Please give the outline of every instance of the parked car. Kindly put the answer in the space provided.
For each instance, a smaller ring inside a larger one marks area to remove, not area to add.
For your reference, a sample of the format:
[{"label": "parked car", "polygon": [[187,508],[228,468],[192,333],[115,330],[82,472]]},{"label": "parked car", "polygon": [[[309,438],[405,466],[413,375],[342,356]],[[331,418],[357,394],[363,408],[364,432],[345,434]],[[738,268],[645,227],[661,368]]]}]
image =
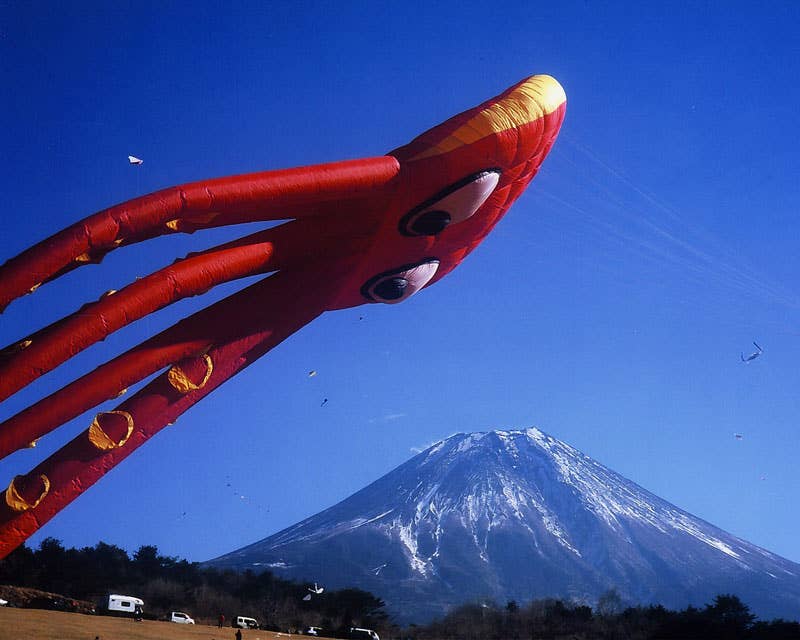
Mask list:
[{"label": "parked car", "polygon": [[350,640],[380,640],[379,636],[374,630],[363,628],[350,628]]},{"label": "parked car", "polygon": [[315,626],[311,626],[306,628],[303,632],[304,635],[315,636],[319,636],[322,629],[323,628]]},{"label": "parked car", "polygon": [[177,611],[173,611],[170,615],[170,621],[174,623],[185,624],[195,624],[195,620],[186,614],[187,613]]},{"label": "parked car", "polygon": [[232,619],[232,627],[237,628],[242,628],[257,629],[259,625],[256,619],[249,617],[241,616],[237,616]]}]

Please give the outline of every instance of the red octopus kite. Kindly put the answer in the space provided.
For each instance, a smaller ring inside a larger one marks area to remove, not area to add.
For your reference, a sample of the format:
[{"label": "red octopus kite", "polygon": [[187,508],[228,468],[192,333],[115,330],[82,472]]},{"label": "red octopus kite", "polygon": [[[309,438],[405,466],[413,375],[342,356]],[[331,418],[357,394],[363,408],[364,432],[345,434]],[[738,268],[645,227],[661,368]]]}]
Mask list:
[{"label": "red octopus kite", "polygon": [[14,476],[0,501],[0,559],[8,554],[103,475],[194,404],[321,313],[368,303],[399,303],[449,273],[481,242],[534,176],[554,142],[565,114],[566,97],[560,84],[544,74],[521,81],[498,96],[435,127],[386,156],[214,179],[169,188],[102,210],[36,245],[0,266],[0,311],[11,301],[82,265],[100,262],[108,252],[165,234],[184,233],[247,222],[289,220],[282,224],[184,258],[94,302],[0,351],[0,402],[71,357],[129,323],[181,299],[202,294],[218,284],[263,273],[264,279],[190,316],[30,406],[0,425],[0,458],[26,446],[84,412],[116,396],[152,374],[164,371],[112,411],[99,413],[85,431],[25,475]]}]

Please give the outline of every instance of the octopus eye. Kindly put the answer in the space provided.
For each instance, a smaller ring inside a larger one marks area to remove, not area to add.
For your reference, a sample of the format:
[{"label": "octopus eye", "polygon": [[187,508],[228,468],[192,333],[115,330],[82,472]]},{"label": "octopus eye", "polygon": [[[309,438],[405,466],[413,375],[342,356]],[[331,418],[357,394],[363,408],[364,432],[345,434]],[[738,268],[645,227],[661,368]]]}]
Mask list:
[{"label": "octopus eye", "polygon": [[500,173],[498,169],[488,169],[469,176],[455,183],[405,214],[399,222],[399,232],[406,236],[435,236],[451,224],[461,222],[472,216],[489,197],[498,184]]},{"label": "octopus eye", "polygon": [[403,297],[405,291],[409,284],[407,279],[400,277],[390,277],[380,281],[373,287],[373,293],[384,300],[391,301],[397,300]]},{"label": "octopus eye", "polygon": [[408,230],[415,235],[436,235],[449,225],[452,219],[449,213],[443,210],[424,211],[410,222]]},{"label": "octopus eye", "polygon": [[401,302],[411,296],[423,287],[433,278],[439,265],[439,259],[427,259],[420,263],[403,266],[393,270],[379,274],[366,282],[361,289],[361,294],[370,301],[391,304]]}]

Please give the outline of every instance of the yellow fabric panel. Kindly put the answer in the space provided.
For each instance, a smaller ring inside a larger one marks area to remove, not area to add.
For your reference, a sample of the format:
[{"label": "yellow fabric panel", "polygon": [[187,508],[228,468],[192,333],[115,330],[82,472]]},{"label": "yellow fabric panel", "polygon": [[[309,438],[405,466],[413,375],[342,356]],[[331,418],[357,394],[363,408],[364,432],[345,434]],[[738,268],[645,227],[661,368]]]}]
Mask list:
[{"label": "yellow fabric panel", "polygon": [[211,358],[207,354],[203,356],[206,366],[206,370],[203,378],[201,382],[197,384],[191,381],[182,369],[176,365],[170,369],[167,376],[170,385],[179,392],[183,394],[187,393],[191,391],[203,388],[208,381],[213,371],[213,364]]},{"label": "yellow fabric panel", "polygon": [[[106,451],[123,446],[126,443],[134,429],[134,423],[133,418],[128,412],[116,410],[100,413],[96,416],[88,431],[88,437],[91,443],[98,449]],[[119,415],[125,418],[127,423],[127,430],[126,434],[119,442],[115,442],[102,428],[99,423],[99,418],[103,415],[109,415],[107,414]]]},{"label": "yellow fabric panel", "polygon": [[22,476],[16,476],[9,485],[5,493],[5,499],[8,506],[13,510],[19,512],[25,511],[36,507],[47,494],[49,492],[50,482],[46,475],[42,474],[40,478],[43,488],[42,492],[38,498],[32,503],[28,503],[19,493],[15,485],[16,480]]},{"label": "yellow fabric panel", "polygon": [[413,158],[415,160],[442,154],[475,142],[485,137],[527,124],[555,111],[566,102],[566,95],[560,84],[549,75],[538,75],[527,79],[501,100],[482,110],[435,146]]}]

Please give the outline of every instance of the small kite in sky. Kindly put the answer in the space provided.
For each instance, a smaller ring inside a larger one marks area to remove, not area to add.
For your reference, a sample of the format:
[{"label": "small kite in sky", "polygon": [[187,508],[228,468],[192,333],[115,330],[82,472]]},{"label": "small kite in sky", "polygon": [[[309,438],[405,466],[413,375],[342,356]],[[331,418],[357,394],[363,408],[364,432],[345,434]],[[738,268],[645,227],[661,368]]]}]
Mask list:
[{"label": "small kite in sky", "polygon": [[320,586],[315,582],[313,587],[308,587],[309,593],[304,596],[302,600],[306,602],[311,601],[313,595],[318,595],[323,594],[324,588]]},{"label": "small kite in sky", "polygon": [[744,355],[742,351],[741,358],[742,362],[748,363],[757,358],[763,353],[763,349],[754,341],[753,344],[757,350],[746,357]]},{"label": "small kite in sky", "polygon": [[328,401],[328,399],[326,398],[324,398],[320,406],[325,406],[325,405]]},{"label": "small kite in sky", "polygon": [[744,439],[743,438],[743,435],[738,433],[734,433],[734,435],[735,439],[740,440]]},{"label": "small kite in sky", "polygon": [[143,160],[137,157],[130,155],[128,155],[128,160],[131,165],[139,165],[143,164]]},{"label": "small kite in sky", "polygon": [[311,370],[310,372],[309,370],[308,376],[309,378],[314,377],[317,375],[317,371],[315,370]]}]

